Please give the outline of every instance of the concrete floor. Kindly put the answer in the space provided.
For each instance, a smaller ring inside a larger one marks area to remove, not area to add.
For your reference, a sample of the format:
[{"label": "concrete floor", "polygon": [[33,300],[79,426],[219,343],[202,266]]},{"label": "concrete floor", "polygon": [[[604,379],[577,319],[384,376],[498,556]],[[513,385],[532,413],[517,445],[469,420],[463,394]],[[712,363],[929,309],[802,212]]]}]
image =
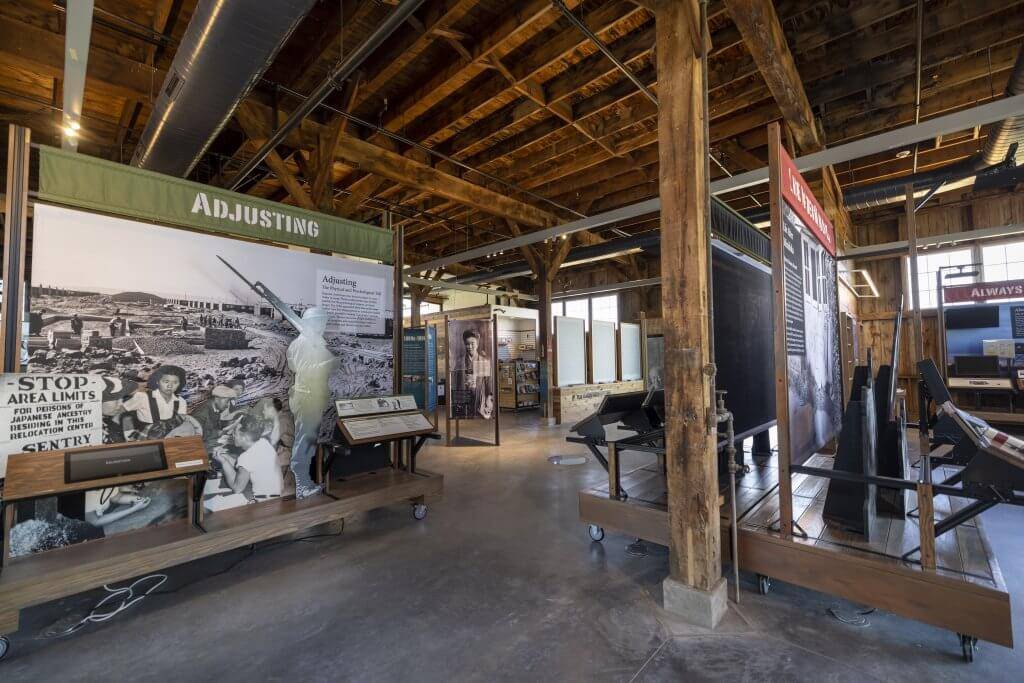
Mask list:
[{"label": "concrete floor", "polygon": [[[94,624],[67,638],[46,639],[44,633],[81,618],[103,593],[94,592],[22,612],[22,629],[12,637],[12,652],[0,666],[0,681],[218,681],[681,680],[932,680],[1020,680],[1024,653],[982,643],[974,665],[963,664],[956,635],[884,613],[871,613],[867,627],[842,624],[826,612],[831,605],[855,609],[829,596],[778,583],[768,596],[756,595],[752,576],[745,576],[744,593],[714,633],[680,623],[661,609],[661,581],[667,572],[667,550],[654,545],[646,558],[627,555],[628,538],[610,533],[603,543],[592,543],[576,514],[576,492],[606,479],[598,463],[556,467],[546,460],[552,454],[579,454],[581,449],[565,442],[562,428],[538,428],[536,414],[504,419],[501,448],[432,448],[421,457],[421,466],[446,474],[446,495],[420,523],[401,505],[350,519],[341,536],[264,546],[246,560],[244,549],[172,569],[162,591],[106,623]],[[1013,596],[1024,595],[1024,510],[1003,506],[985,514],[988,532]],[[1018,634],[1024,622],[1019,598],[1013,606]]]}]

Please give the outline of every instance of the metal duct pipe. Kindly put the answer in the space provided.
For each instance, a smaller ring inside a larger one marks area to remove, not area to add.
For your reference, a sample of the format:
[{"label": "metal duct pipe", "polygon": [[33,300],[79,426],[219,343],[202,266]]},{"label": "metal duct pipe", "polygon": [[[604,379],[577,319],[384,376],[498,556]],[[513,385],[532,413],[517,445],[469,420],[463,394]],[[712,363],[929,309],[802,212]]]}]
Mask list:
[{"label": "metal duct pipe", "polygon": [[234,190],[240,186],[251,171],[256,168],[277,145],[336,89],[337,85],[346,80],[376,49],[385,40],[417,10],[424,0],[404,0],[368,38],[342,60],[291,114],[239,171],[233,179],[229,189]]},{"label": "metal duct pipe", "polygon": [[[984,163],[988,165],[998,164],[1004,160],[1012,144],[1024,142],[1024,115],[1017,115],[1005,119],[994,126],[988,137],[982,154]],[[1006,92],[1007,97],[1024,93],[1024,47],[1022,47],[1010,76]]]},{"label": "metal duct pipe", "polygon": [[[1024,115],[1015,115],[994,124],[982,152],[974,157],[941,168],[884,181],[870,185],[852,189],[844,193],[844,203],[847,209],[854,210],[876,207],[903,200],[906,184],[913,184],[916,192],[933,193],[941,187],[951,188],[979,175],[999,170],[1003,165],[1016,165],[1015,159],[1009,158],[1015,145],[1024,142]],[[1006,93],[1009,97],[1024,93],[1024,48],[1022,48],[1010,76]]]},{"label": "metal duct pipe", "polygon": [[903,200],[906,186],[912,183],[916,191],[926,191],[937,185],[946,185],[971,178],[992,167],[984,163],[982,155],[978,154],[965,160],[941,168],[901,177],[889,179],[870,185],[851,189],[844,193],[844,204],[849,211],[877,207]]},{"label": "metal duct pipe", "polygon": [[315,0],[278,0],[271,2],[256,0],[200,0],[192,17],[159,92],[151,115],[132,159],[133,166],[177,176],[187,176],[230,119],[238,105],[248,94],[289,37],[314,4]]}]

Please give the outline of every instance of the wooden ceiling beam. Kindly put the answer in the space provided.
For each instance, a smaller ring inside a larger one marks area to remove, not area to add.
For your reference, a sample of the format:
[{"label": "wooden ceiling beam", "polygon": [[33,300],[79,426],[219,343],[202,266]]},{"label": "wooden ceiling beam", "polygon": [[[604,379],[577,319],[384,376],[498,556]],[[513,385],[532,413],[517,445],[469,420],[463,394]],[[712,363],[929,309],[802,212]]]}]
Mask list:
[{"label": "wooden ceiling beam", "polygon": [[[301,182],[290,170],[280,155],[276,150],[271,150],[266,157],[265,162],[297,205],[307,210],[316,211],[317,207]],[[235,111],[235,117],[249,138],[257,143],[266,139],[267,133],[266,119],[263,119],[255,112],[244,104]]]},{"label": "wooden ceiling beam", "polygon": [[434,3],[427,3],[421,14],[422,20],[413,15],[411,23],[386,42],[386,53],[376,57],[368,62],[379,66],[367,74],[365,83],[355,104],[356,107],[377,97],[379,92],[387,87],[407,66],[421,56],[428,47],[451,26],[458,23],[478,4],[480,0],[455,0],[450,2]]},{"label": "wooden ceiling beam", "polygon": [[[91,96],[101,97],[130,98],[150,102],[163,81],[165,71],[93,46],[90,50],[86,80],[86,86]],[[64,40],[62,35],[4,16],[0,16],[0,60],[24,69],[32,73],[41,73],[54,78],[62,78],[64,66]]]},{"label": "wooden ceiling beam", "polygon": [[[828,54],[844,55],[842,59],[822,59],[819,54],[802,55],[797,48],[797,65],[805,83],[812,83],[821,79],[849,69],[854,65],[872,62],[891,53],[915,46],[916,28],[913,21],[906,21],[870,35],[859,32],[828,42]],[[976,24],[1024,3],[1004,0],[977,0],[969,3],[952,3],[934,8],[928,8],[924,16],[924,49],[928,52],[935,44],[935,39],[942,34],[954,31],[962,35],[971,35],[980,47],[995,45],[998,41],[997,37],[987,35],[990,25],[983,28]],[[1006,21],[1020,25],[1020,13],[1013,13],[1009,16],[996,17],[999,23],[1005,25]],[[985,30],[986,35],[979,35],[979,30]]]},{"label": "wooden ceiling beam", "polygon": [[816,127],[813,113],[779,19],[770,0],[725,0],[726,5],[769,89],[772,93],[791,131],[801,152],[808,153],[820,150],[823,146]]},{"label": "wooden ceiling beam", "polygon": [[[467,47],[473,59],[469,60],[461,58],[440,69],[425,83],[413,89],[391,109],[383,125],[388,131],[403,129],[435,106],[443,102],[447,103],[449,97],[487,69],[486,62],[492,55],[502,56],[526,40],[532,31],[541,30],[558,19],[558,13],[547,0],[526,0],[515,4],[475,43]],[[577,6],[581,0],[570,0],[566,4],[572,8]]]},{"label": "wooden ceiling beam", "polygon": [[[320,136],[317,147],[315,168],[313,172],[311,195],[315,204],[329,211],[333,209],[333,195],[334,167],[335,157],[332,151],[337,147],[340,137],[347,131],[348,119],[337,114],[325,132]],[[346,82],[343,89],[342,95],[346,112],[351,108],[360,90],[361,80],[361,73],[357,73]]]},{"label": "wooden ceiling beam", "polygon": [[[927,89],[943,78],[963,78],[968,74],[978,74],[979,69],[988,67],[988,52],[1001,50],[1000,54],[1015,53],[1020,49],[1019,39],[1024,26],[1024,12],[1022,15],[1008,20],[1005,24],[996,26],[976,37],[968,34],[959,34],[926,46],[922,56],[923,88]],[[848,69],[842,75],[826,79],[813,84],[808,91],[809,100],[816,105],[824,105],[861,92],[872,91],[887,84],[913,77],[916,70],[916,58],[912,50],[903,50],[891,56],[887,62],[860,64]]]}]

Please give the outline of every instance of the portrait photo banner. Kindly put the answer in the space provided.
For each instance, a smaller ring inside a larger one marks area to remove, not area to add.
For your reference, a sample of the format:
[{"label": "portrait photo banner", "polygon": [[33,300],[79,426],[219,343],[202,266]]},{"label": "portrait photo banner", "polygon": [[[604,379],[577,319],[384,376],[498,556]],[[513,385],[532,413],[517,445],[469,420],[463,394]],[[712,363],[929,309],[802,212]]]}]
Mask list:
[{"label": "portrait photo banner", "polygon": [[386,262],[393,259],[393,237],[391,232],[372,226],[219,188],[42,145],[40,149],[39,184],[38,196],[41,200],[67,206],[198,230],[282,243]]},{"label": "portrait photo banner", "polygon": [[448,322],[448,367],[452,383],[447,398],[451,419],[494,419],[497,408],[497,401],[494,371],[494,348],[493,325],[490,319],[478,320],[453,320]]}]

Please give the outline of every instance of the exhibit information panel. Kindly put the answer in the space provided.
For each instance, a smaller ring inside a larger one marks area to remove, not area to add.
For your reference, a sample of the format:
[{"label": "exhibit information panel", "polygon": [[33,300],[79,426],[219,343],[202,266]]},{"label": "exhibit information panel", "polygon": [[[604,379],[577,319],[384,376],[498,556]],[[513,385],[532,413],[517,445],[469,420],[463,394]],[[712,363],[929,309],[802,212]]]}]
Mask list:
[{"label": "exhibit information panel", "polygon": [[637,380],[642,378],[641,330],[640,325],[631,323],[620,323],[620,355],[621,379],[624,381]]},{"label": "exhibit information panel", "polygon": [[613,382],[617,380],[616,357],[616,324],[612,322],[594,320],[591,327],[591,353],[592,383],[600,383]]},{"label": "exhibit information panel", "polygon": [[354,444],[374,440],[384,440],[396,438],[412,434],[431,433],[434,428],[431,422],[419,411],[412,413],[352,418],[341,418],[339,422],[348,441]]},{"label": "exhibit information panel", "polygon": [[[318,441],[329,439],[336,421],[335,399],[389,393],[392,384],[393,268],[381,264],[293,250],[220,236],[177,229],[36,203],[28,311],[30,359],[25,368],[31,377],[92,375],[102,382],[98,409],[90,409],[89,443],[97,437],[95,421],[98,414],[101,441],[107,443],[201,435],[214,468],[203,492],[203,507],[209,512],[317,491],[307,467]],[[77,526],[93,509],[101,534],[128,530],[185,515],[188,497],[178,481],[148,483],[122,491],[86,493],[84,504],[64,501],[55,510],[37,502],[35,515],[21,514],[12,537],[25,552],[68,544],[63,539],[85,535],[61,525]]]},{"label": "exhibit information panel", "polygon": [[437,332],[435,327],[429,326],[418,328],[406,328],[404,332],[402,361],[403,367],[402,371],[403,381],[402,391],[414,396],[420,408],[432,413],[437,407]]},{"label": "exhibit information panel", "polygon": [[555,340],[556,344],[555,353],[557,387],[563,387],[587,383],[586,321],[579,318],[560,316],[554,316]]},{"label": "exhibit information panel", "polygon": [[801,464],[821,449],[839,432],[842,418],[842,392],[834,229],[788,155],[780,148],[781,223],[772,225],[773,258],[781,258],[780,268],[782,281],[773,284],[783,295],[785,374],[787,393],[787,404],[778,408],[787,410],[790,463]]},{"label": "exhibit information panel", "polygon": [[452,320],[448,322],[447,338],[450,387],[447,396],[449,416],[454,419],[493,419],[497,404],[495,368],[495,352],[494,325],[491,319],[472,320]]}]

